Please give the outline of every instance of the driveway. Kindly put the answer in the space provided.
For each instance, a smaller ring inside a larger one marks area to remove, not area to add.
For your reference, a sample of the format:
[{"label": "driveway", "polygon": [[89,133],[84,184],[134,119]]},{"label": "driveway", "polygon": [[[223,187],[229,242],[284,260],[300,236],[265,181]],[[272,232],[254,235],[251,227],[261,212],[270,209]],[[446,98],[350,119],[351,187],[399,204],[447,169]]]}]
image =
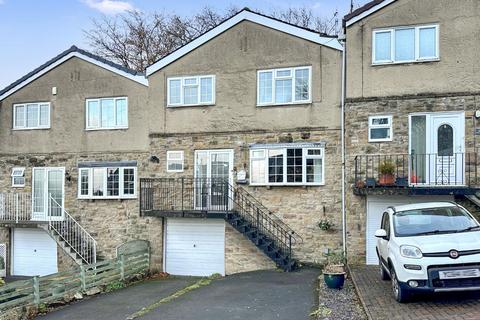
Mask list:
[{"label": "driveway", "polygon": [[[316,285],[317,278],[320,273],[318,269],[306,269],[289,273],[274,271],[261,271],[238,274],[214,280],[210,284],[188,292],[168,302],[162,304],[148,313],[136,319],[188,320],[243,319],[267,320],[274,319],[309,319],[310,312],[315,309],[317,300]],[[63,319],[67,320],[84,319],[94,319],[111,320],[124,319],[143,308],[155,303],[196,282],[198,278],[174,278],[161,280],[146,281],[124,289],[79,302],[39,318],[43,320]]]},{"label": "driveway", "polygon": [[480,319],[480,292],[463,292],[435,294],[416,296],[412,302],[404,304],[396,303],[391,292],[390,281],[384,281],[380,280],[379,270],[377,266],[351,266],[351,275],[356,287],[365,310],[370,319],[374,320],[387,319],[391,320],[396,319],[404,319],[449,320]]}]

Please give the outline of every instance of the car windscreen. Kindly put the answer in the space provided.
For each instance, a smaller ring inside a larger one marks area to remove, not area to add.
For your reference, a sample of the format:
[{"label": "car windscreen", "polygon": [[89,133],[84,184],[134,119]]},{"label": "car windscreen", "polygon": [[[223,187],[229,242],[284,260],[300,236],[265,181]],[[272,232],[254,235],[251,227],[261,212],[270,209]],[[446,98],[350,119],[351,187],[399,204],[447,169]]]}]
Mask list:
[{"label": "car windscreen", "polygon": [[476,222],[466,211],[459,207],[441,207],[439,208],[430,208],[409,210],[395,213],[393,216],[393,222],[395,234],[398,237],[402,237],[422,235],[452,233],[476,230],[478,230],[478,225]]}]

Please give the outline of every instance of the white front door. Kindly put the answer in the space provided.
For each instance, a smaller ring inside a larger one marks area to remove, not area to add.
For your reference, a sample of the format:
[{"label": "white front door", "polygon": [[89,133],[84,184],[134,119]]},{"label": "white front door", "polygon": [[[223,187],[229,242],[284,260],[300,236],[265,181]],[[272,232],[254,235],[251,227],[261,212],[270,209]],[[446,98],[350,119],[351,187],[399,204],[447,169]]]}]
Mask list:
[{"label": "white front door", "polygon": [[53,239],[42,229],[38,228],[34,229],[28,228],[14,228],[13,233],[12,256],[13,260],[12,267],[12,274],[20,276],[42,276],[58,272],[57,271],[57,245]]},{"label": "white front door", "polygon": [[173,275],[196,276],[208,276],[217,273],[225,276],[225,221],[222,219],[192,219],[182,218],[178,219],[168,218],[166,223],[165,246],[165,256],[164,260],[166,272]]},{"label": "white front door", "polygon": [[64,168],[33,168],[33,176],[32,199],[33,213],[32,220],[62,220],[64,212],[64,180],[65,172]]},{"label": "white front door", "polygon": [[228,199],[229,192],[231,192],[226,184],[218,183],[223,180],[231,184],[233,183],[233,150],[230,149],[226,150],[199,150],[195,151],[195,208],[199,210],[223,210],[231,205]]},{"label": "white front door", "polygon": [[409,149],[410,159],[410,184],[415,185],[438,185],[442,186],[459,185],[465,185],[467,182],[465,178],[465,150],[464,146],[465,134],[465,116],[463,112],[416,114],[410,116],[410,145]]},{"label": "white front door", "polygon": [[431,135],[432,139],[430,149],[432,154],[437,155],[430,162],[430,171],[434,181],[429,181],[437,185],[465,185],[464,146],[465,131],[464,122],[464,116],[462,112],[461,114],[431,115]]}]

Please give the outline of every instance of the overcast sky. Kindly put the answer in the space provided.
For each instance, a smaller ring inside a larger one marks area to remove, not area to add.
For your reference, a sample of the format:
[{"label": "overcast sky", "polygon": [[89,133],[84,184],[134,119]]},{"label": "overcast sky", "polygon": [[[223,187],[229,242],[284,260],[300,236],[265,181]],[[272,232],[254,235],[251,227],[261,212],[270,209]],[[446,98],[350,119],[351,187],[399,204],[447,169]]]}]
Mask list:
[{"label": "overcast sky", "polygon": [[[83,32],[91,27],[91,19],[107,15],[111,16],[121,13],[126,10],[137,9],[145,12],[165,10],[167,12],[189,15],[207,5],[220,10],[229,7],[233,4],[237,7],[247,7],[267,12],[276,9],[284,9],[290,7],[310,7],[320,16],[331,17],[337,9],[341,17],[348,12],[351,0],[237,0],[233,1],[197,0],[0,0],[0,88],[4,87],[73,45],[89,50]],[[354,0],[356,8],[369,0]]]}]

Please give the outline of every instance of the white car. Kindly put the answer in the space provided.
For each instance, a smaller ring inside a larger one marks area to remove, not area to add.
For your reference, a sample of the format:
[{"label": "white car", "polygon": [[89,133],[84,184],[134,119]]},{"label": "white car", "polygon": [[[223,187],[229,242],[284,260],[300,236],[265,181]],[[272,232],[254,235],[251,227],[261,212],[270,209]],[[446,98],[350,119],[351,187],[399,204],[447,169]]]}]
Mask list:
[{"label": "white car", "polygon": [[381,229],[376,231],[377,243],[376,248],[380,263],[381,276],[383,280],[391,279],[394,296],[398,302],[406,302],[413,292],[439,292],[480,290],[480,226],[476,219],[464,208],[455,203],[445,202],[436,202],[389,207],[382,215]]}]

